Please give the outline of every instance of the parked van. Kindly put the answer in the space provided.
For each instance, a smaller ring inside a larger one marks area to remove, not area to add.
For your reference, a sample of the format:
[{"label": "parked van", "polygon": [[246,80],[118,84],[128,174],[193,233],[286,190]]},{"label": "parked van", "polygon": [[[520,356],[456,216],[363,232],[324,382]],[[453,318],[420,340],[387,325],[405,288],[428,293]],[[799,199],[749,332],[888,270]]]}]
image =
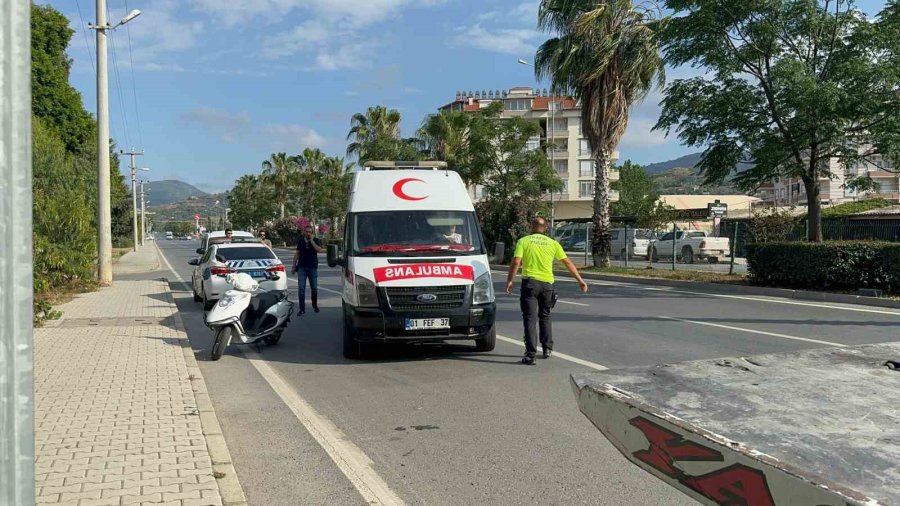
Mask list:
[{"label": "parked van", "polygon": [[328,266],[341,266],[343,273],[343,353],[346,358],[358,358],[370,343],[411,343],[473,340],[478,351],[490,351],[496,346],[495,296],[487,252],[471,199],[464,183],[456,172],[447,170],[445,162],[367,162],[364,167],[353,175],[341,257],[337,244],[327,247]]}]

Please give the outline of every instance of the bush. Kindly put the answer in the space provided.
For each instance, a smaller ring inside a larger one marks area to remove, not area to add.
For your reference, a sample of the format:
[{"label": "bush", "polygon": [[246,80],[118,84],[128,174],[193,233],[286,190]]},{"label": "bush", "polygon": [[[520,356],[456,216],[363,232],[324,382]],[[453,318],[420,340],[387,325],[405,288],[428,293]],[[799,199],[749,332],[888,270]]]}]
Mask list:
[{"label": "bush", "polygon": [[802,243],[798,242],[760,243],[747,245],[748,270],[752,284],[791,288],[825,290],[855,290],[861,288],[876,288],[895,293],[900,292],[900,244],[884,242],[857,242]]}]

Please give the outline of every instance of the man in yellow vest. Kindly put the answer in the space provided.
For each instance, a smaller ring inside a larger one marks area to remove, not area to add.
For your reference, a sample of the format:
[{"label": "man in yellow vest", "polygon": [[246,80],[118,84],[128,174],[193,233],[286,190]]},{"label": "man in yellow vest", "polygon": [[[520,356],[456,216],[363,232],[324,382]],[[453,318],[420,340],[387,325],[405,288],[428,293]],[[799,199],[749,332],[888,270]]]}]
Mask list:
[{"label": "man in yellow vest", "polygon": [[524,321],[526,353],[521,363],[534,366],[537,351],[536,338],[539,322],[539,336],[544,358],[550,358],[553,346],[551,319],[551,310],[556,300],[554,285],[553,264],[554,260],[560,260],[579,284],[582,292],[587,292],[588,287],[575,266],[567,256],[558,242],[546,235],[548,227],[545,219],[538,217],[531,222],[532,234],[518,240],[516,246],[513,260],[509,268],[507,282],[507,293],[512,293],[513,281],[521,265],[522,277],[520,304]]}]

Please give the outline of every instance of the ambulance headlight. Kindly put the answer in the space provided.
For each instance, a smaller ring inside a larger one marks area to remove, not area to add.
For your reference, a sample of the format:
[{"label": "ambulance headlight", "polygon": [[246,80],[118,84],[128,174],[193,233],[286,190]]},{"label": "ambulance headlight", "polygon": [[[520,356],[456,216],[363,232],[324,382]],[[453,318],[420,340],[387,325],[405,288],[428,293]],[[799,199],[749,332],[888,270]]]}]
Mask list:
[{"label": "ambulance headlight", "polygon": [[473,287],[473,304],[487,304],[494,301],[494,295],[491,277],[488,271],[477,278]]},{"label": "ambulance headlight", "polygon": [[364,307],[378,307],[378,298],[375,283],[368,279],[358,275],[355,275],[355,282],[359,300],[359,306]]}]

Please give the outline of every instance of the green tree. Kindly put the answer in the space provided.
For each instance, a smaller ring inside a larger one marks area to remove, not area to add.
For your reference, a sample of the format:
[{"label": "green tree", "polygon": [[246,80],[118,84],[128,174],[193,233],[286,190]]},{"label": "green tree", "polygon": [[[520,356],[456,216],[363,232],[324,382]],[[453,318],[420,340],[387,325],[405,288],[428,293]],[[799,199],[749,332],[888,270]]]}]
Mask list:
[{"label": "green tree", "polygon": [[619,168],[619,180],[611,184],[612,189],[619,191],[619,200],[612,205],[613,213],[620,216],[634,216],[640,221],[643,217],[651,213],[659,199],[659,195],[653,180],[646,172],[643,167],[626,160]]},{"label": "green tree", "polygon": [[467,185],[472,183],[469,171],[468,145],[471,114],[460,111],[449,111],[443,110],[436,114],[431,114],[426,117],[417,133],[423,151],[427,158],[447,162],[449,169],[458,172]]},{"label": "green tree", "polygon": [[235,228],[246,229],[263,226],[274,219],[279,211],[274,196],[274,191],[270,186],[263,184],[260,177],[255,175],[245,175],[239,178],[229,193],[228,204],[231,209],[229,218]]},{"label": "green tree", "polygon": [[69,26],[69,20],[61,13],[50,6],[40,6],[33,3],[31,8],[32,92],[32,113],[43,119],[46,127],[53,128],[64,142],[66,148],[69,152],[79,154],[88,152],[92,147],[96,138],[96,127],[92,116],[83,108],[81,94],[69,84],[69,74],[71,66],[71,60],[65,52],[74,32]]},{"label": "green tree", "polygon": [[284,219],[286,207],[289,201],[289,196],[291,187],[296,181],[298,173],[298,161],[296,157],[289,156],[285,153],[273,153],[269,159],[262,162],[262,181],[273,188],[276,202],[279,207],[279,217]]},{"label": "green tree", "polygon": [[472,115],[470,122],[467,159],[472,163],[470,175],[472,183],[483,186],[484,196],[477,207],[484,235],[488,245],[501,241],[507,245],[507,260],[511,255],[516,240],[527,232],[528,220],[534,215],[547,213],[549,206],[541,199],[544,193],[551,190],[558,191],[562,189],[562,182],[550,167],[545,153],[538,149],[528,149],[527,144],[530,139],[540,134],[540,124],[521,118],[499,119],[501,104],[497,103]]},{"label": "green tree", "polygon": [[848,0],[749,0],[737,3],[720,0],[667,0],[665,5],[676,13],[662,34],[667,59],[671,64],[701,66],[710,70],[705,77],[675,80],[667,89],[657,129],[676,130],[684,144],[706,147],[698,166],[708,182],[721,181],[745,161],[754,165],[733,178],[740,188],[749,189],[779,177],[800,179],[806,188],[808,213],[808,241],[822,241],[820,181],[833,178],[832,166],[839,165],[844,169],[863,160],[878,164],[876,154],[900,161],[900,12],[900,4],[891,0],[876,20],[870,20]]},{"label": "green tree", "polygon": [[399,111],[381,106],[368,107],[367,112],[354,114],[351,119],[351,127],[346,138],[353,141],[347,146],[347,157],[356,157],[361,164],[371,160],[417,160],[420,156],[417,147],[418,139],[404,139],[400,137],[400,126],[401,116]]},{"label": "green tree", "polygon": [[644,99],[655,85],[661,86],[665,83],[664,63],[659,53],[656,36],[660,23],[655,6],[635,6],[628,0],[541,0],[538,17],[538,28],[558,35],[542,43],[535,56],[535,70],[537,78],[550,77],[554,92],[574,95],[580,101],[582,129],[591,146],[595,165],[592,248],[594,266],[608,267],[610,254],[609,183],[608,172],[612,155],[626,128],[629,110],[633,104]]}]

